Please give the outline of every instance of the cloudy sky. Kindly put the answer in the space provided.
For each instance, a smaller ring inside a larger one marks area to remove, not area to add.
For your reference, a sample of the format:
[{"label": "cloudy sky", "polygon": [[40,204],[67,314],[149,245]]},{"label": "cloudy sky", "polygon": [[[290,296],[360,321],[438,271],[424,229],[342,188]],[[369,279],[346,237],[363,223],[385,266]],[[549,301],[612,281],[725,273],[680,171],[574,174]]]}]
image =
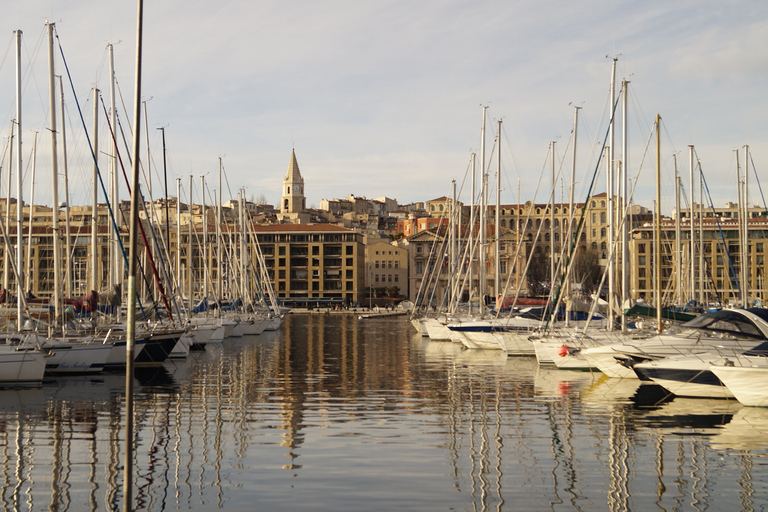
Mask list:
[{"label": "cloudy sky", "polygon": [[[448,195],[453,179],[468,202],[470,154],[480,154],[482,106],[487,106],[487,160],[491,162],[490,182],[496,182],[495,123],[501,118],[502,203],[533,199],[544,203],[551,187],[550,141],[555,141],[558,201],[567,194],[570,178],[574,105],[581,107],[578,133],[576,197],[583,199],[607,125],[611,61],[617,56],[617,80],[629,80],[629,177],[639,184],[635,201],[651,207],[654,195],[654,148],[646,150],[655,114],[662,115],[663,208],[672,209],[674,156],[688,189],[688,144],[694,145],[717,206],[736,199],[735,150],[749,144],[759,176],[768,166],[768,3],[751,0],[615,1],[377,0],[366,2],[331,0],[233,1],[170,0],[146,3],[144,22],[144,77],[141,96],[146,103],[153,187],[161,187],[162,153],[159,127],[166,127],[168,175],[175,196],[175,178],[182,178],[186,194],[188,176],[208,175],[210,189],[216,189],[218,158],[222,157],[230,191],[244,186],[248,196],[277,203],[293,147],[305,180],[308,206],[346,195],[396,198],[401,204]],[[90,90],[97,85],[108,102],[107,43],[114,43],[121,124],[126,131],[132,119],[136,21],[135,1],[25,0],[5,8],[0,24],[0,131],[3,156],[14,109],[14,30],[22,29],[24,188],[28,194],[33,133],[38,131],[35,201],[51,204],[45,21],[53,21],[89,131],[93,106]],[[90,203],[90,156],[74,96],[65,77],[71,204]],[[56,73],[67,75],[56,43]],[[763,203],[752,175],[752,203]],[[606,191],[602,171],[595,192]],[[102,120],[101,141],[107,141],[106,122]],[[6,155],[1,182],[5,190]]]}]

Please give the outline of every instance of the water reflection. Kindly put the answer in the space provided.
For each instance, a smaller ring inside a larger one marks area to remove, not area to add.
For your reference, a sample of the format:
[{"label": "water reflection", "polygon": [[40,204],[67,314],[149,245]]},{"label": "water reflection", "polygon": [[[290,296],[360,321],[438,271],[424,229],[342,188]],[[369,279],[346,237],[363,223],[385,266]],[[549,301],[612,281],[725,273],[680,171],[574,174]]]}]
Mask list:
[{"label": "water reflection", "polygon": [[[768,501],[755,490],[766,485],[760,462],[768,452],[768,409],[743,408],[733,401],[670,399],[661,389],[635,381],[609,379],[600,374],[539,368],[534,358],[507,357],[498,352],[468,351],[453,343],[432,342],[412,333],[405,319],[360,320],[352,315],[291,315],[279,332],[229,340],[158,369],[136,373],[134,477],[137,510],[239,509],[328,510],[431,510],[602,509],[617,510],[730,509],[737,494],[744,510],[766,508]],[[55,378],[34,389],[0,389],[0,470],[2,507],[7,510],[121,510],[124,375]]]}]

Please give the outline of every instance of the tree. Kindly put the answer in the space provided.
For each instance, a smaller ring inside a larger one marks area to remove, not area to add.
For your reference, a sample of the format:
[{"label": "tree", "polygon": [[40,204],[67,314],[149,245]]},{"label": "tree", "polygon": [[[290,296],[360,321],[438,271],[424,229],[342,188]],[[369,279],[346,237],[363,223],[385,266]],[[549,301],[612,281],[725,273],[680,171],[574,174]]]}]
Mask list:
[{"label": "tree", "polygon": [[588,294],[592,293],[601,280],[601,268],[599,262],[599,255],[597,250],[581,247],[575,252],[572,270],[572,281],[576,283],[581,283],[583,291]]},{"label": "tree", "polygon": [[534,296],[538,296],[545,295],[550,290],[548,285],[550,274],[549,256],[538,250],[534,250],[526,275],[529,295]]}]

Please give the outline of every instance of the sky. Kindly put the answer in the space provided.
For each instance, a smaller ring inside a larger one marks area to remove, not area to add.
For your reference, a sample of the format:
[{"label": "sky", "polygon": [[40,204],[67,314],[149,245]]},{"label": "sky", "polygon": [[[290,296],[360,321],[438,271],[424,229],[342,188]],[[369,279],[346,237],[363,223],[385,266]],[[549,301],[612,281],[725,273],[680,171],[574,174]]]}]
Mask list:
[{"label": "sky", "polygon": [[[182,179],[182,199],[188,198],[189,176],[193,175],[194,201],[199,203],[200,175],[206,176],[208,202],[218,187],[218,164],[221,157],[226,182],[222,187],[225,200],[242,187],[248,198],[278,204],[291,153],[294,149],[304,180],[308,206],[320,206],[320,200],[355,196],[396,198],[402,205],[449,195],[454,179],[461,199],[470,202],[472,153],[476,153],[476,177],[481,175],[483,107],[486,111],[485,153],[490,199],[494,202],[499,158],[494,139],[501,119],[501,202],[533,201],[547,202],[552,186],[550,143],[555,142],[555,200],[567,201],[571,178],[574,109],[579,107],[574,192],[577,201],[585,198],[597,170],[592,192],[606,191],[605,169],[598,159],[608,125],[611,67],[616,58],[616,81],[629,80],[626,156],[621,153],[622,114],[617,114],[615,146],[635,190],[635,202],[651,208],[655,197],[655,140],[652,136],[654,116],[661,115],[662,211],[674,209],[674,162],[682,176],[684,204],[690,196],[688,146],[693,145],[715,206],[737,201],[736,149],[742,162],[747,144],[759,179],[768,165],[768,3],[751,0],[616,1],[378,0],[367,2],[332,0],[232,1],[170,0],[145,3],[143,31],[142,106],[146,113],[140,131],[144,167],[152,177],[152,196],[164,194],[162,127],[166,136],[165,169],[170,195],[176,195],[176,178]],[[128,1],[26,0],[5,8],[0,21],[0,152],[3,162],[0,190],[5,194],[9,127],[16,116],[14,30],[22,30],[22,134],[25,201],[29,202],[34,161],[35,203],[50,204],[51,176],[46,21],[55,22],[55,73],[64,76],[70,204],[90,204],[92,161],[83,124],[92,132],[92,87],[98,87],[109,105],[108,42],[114,46],[118,117],[129,142],[134,106],[137,3]],[[109,134],[103,114],[99,130],[101,171],[106,174]],[[753,170],[750,166],[750,203],[763,204]],[[128,154],[121,142],[121,158],[128,167]],[[38,138],[34,160],[32,150],[35,131]]]}]

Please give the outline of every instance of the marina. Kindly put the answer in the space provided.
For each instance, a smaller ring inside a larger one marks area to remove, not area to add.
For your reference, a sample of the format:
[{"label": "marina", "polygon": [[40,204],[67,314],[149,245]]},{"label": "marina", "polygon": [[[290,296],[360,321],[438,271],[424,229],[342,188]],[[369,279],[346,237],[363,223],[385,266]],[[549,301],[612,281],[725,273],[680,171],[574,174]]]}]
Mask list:
[{"label": "marina", "polygon": [[[561,370],[539,366],[534,356],[512,357],[500,351],[468,350],[456,343],[432,341],[416,332],[405,316],[362,319],[351,313],[287,315],[280,329],[211,343],[183,358],[169,359],[160,367],[136,368],[133,473],[135,510],[532,510],[765,509],[768,501],[761,491],[767,480],[761,464],[768,452],[768,409],[743,406],[734,399],[698,399],[674,397],[658,386],[635,379],[611,379],[598,372]],[[125,379],[121,373],[106,372],[98,375],[46,377],[39,387],[0,389],[2,505],[5,510],[120,510],[121,498]]]}]

